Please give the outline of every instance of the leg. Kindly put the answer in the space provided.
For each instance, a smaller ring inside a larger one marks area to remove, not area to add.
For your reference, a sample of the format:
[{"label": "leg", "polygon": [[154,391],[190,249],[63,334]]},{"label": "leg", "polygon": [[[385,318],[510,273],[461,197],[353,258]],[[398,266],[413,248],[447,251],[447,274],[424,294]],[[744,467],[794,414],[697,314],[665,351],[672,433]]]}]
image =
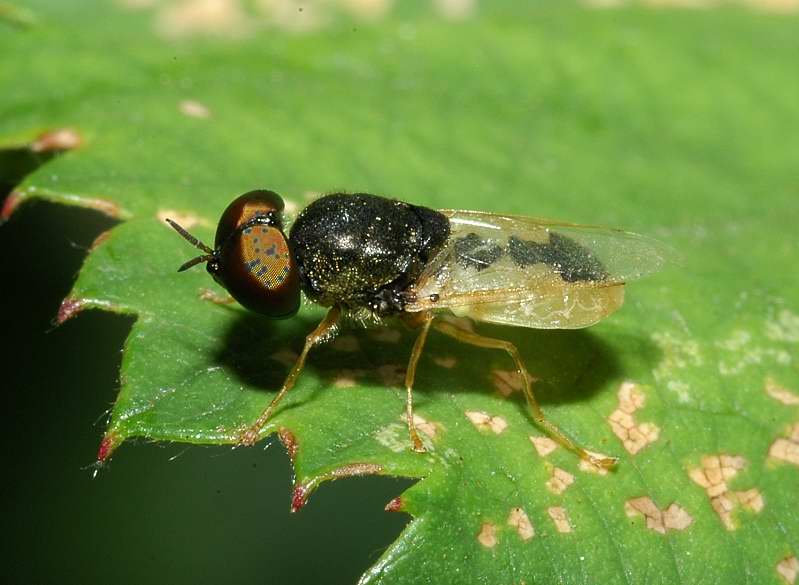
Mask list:
[{"label": "leg", "polygon": [[341,312],[339,306],[333,306],[314,331],[308,335],[302,351],[283,384],[279,392],[254,423],[239,436],[237,443],[241,445],[251,446],[258,440],[260,431],[269,420],[278,403],[293,386],[303,367],[307,356],[312,347],[326,340],[335,327]]},{"label": "leg", "polygon": [[535,422],[541,427],[554,439],[581,458],[598,467],[608,469],[613,467],[618,459],[611,457],[597,457],[593,455],[567,437],[555,424],[546,419],[533,393],[528,373],[516,346],[507,341],[483,336],[472,332],[461,329],[447,322],[439,321],[435,325],[436,329],[462,342],[484,348],[502,349],[508,353],[515,363],[517,371],[522,379],[525,396]]},{"label": "leg", "polygon": [[228,305],[234,303],[235,301],[232,296],[228,295],[218,295],[215,291],[205,288],[201,290],[199,297],[203,300],[211,302],[218,305]]},{"label": "leg", "polygon": [[415,377],[417,364],[422,352],[433,317],[432,313],[426,313],[422,318],[421,330],[414,344],[408,366],[406,371],[405,384],[407,393],[406,404],[406,414],[409,432],[413,450],[417,452],[425,452],[425,449],[415,427],[413,416],[413,404],[412,389]]}]

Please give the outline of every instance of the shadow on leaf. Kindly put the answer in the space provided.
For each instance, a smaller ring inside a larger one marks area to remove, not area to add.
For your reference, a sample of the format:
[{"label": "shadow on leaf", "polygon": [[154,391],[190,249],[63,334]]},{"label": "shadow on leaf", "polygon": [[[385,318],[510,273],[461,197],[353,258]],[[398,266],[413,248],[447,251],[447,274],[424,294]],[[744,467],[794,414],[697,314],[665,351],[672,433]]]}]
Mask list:
[{"label": "shadow on leaf", "polygon": [[[625,378],[614,347],[632,347],[651,368],[659,359],[659,350],[645,338],[624,333],[622,343],[612,344],[589,330],[537,330],[477,324],[477,330],[482,334],[511,341],[519,348],[530,373],[535,379],[534,391],[541,405],[584,402],[613,381]],[[399,322],[387,322],[384,326],[368,329],[344,325],[336,341],[312,349],[298,383],[298,388],[303,386],[303,376],[312,376],[321,381],[322,387],[364,386],[403,389],[405,370],[416,334]],[[215,358],[245,384],[272,393],[279,389],[304,344],[305,336],[320,322],[321,313],[312,316],[303,313],[287,321],[275,321],[250,313],[237,313],[224,337],[224,343]],[[422,405],[427,394],[440,392],[508,394],[524,409],[524,399],[510,358],[502,351],[478,348],[463,344],[432,330],[418,369],[414,388],[417,404]],[[300,402],[284,405],[289,409]]]}]

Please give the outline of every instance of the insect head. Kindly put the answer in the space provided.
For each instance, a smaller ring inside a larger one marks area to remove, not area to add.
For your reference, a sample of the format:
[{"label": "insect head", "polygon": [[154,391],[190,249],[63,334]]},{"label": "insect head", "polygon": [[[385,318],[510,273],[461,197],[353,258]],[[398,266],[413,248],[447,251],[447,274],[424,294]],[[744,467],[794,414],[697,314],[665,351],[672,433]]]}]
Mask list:
[{"label": "insect head", "polygon": [[219,284],[224,287],[235,300],[247,309],[272,318],[281,319],[291,317],[298,311],[300,304],[300,287],[297,266],[283,230],[281,214],[284,208],[284,202],[278,194],[268,190],[254,190],[237,197],[223,212],[218,225],[213,249],[197,239],[174,221],[167,219],[168,223],[184,238],[205,253],[184,263],[178,270],[182,271],[204,262],[208,271]]}]

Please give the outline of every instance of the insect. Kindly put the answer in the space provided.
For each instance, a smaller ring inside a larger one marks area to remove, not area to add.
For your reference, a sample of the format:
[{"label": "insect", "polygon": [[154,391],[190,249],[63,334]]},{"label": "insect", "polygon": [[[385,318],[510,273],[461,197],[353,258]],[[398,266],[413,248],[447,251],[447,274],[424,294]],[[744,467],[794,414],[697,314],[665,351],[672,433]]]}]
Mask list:
[{"label": "insect", "polygon": [[343,319],[380,321],[395,316],[418,331],[405,375],[407,424],[413,450],[425,451],[414,424],[412,391],[418,362],[431,328],[466,344],[508,352],[523,383],[524,394],[534,421],[562,445],[598,467],[613,467],[616,458],[595,456],[574,442],[544,415],[534,395],[531,379],[516,347],[508,341],[484,336],[435,317],[446,312],[478,321],[534,328],[574,329],[590,326],[619,309],[623,302],[625,282],[658,269],[664,260],[663,247],[655,240],[620,230],[473,211],[436,210],[365,193],[333,193],[315,200],[299,213],[286,237],[283,220],[284,201],[273,191],[257,190],[242,194],[227,207],[219,222],[212,249],[170,219],[166,220],[180,235],[205,253],[181,265],[179,272],[203,262],[215,280],[243,307],[272,318],[286,319],[299,310],[301,294],[329,310],[305,341],[304,347],[275,398],[239,437],[239,444],[252,445],[282,399],[294,385],[312,348],[334,337]]}]

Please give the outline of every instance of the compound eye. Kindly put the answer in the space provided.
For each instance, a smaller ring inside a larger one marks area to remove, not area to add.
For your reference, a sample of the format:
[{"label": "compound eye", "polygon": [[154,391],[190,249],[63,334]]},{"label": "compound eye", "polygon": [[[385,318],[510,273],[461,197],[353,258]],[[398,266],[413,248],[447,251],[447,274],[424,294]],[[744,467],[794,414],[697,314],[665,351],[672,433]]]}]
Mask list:
[{"label": "compound eye", "polygon": [[226,268],[225,285],[232,296],[246,308],[273,318],[286,318],[292,316],[298,310],[300,302],[300,294],[298,272],[285,236],[281,230],[276,227],[262,224],[255,224],[245,228],[227,243],[222,251],[224,264]]},{"label": "compound eye", "polygon": [[263,226],[255,226],[243,230],[240,241],[242,249],[242,258],[249,273],[253,275],[264,289],[271,291],[280,288],[287,280],[291,272],[292,262],[287,243],[281,232],[273,227]]}]

